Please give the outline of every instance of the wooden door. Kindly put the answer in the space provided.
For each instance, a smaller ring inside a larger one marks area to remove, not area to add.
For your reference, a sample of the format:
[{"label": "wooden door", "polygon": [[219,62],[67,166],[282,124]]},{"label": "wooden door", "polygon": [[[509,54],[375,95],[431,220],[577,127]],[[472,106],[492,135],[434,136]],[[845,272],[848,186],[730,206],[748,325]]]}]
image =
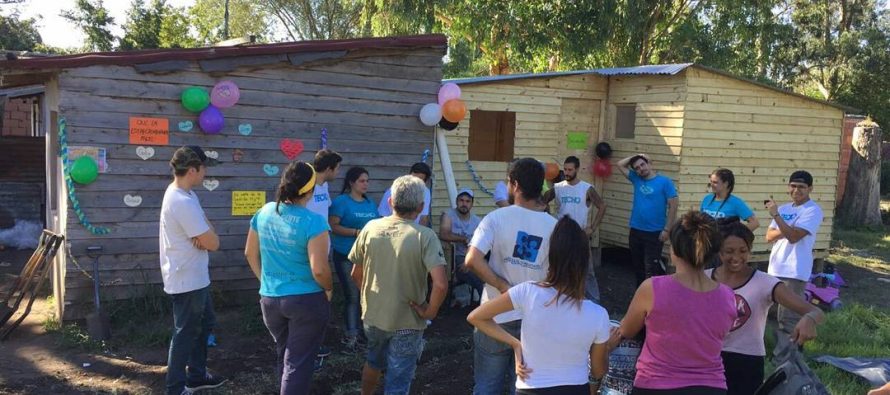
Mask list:
[{"label": "wooden door", "polygon": [[559,132],[558,155],[557,159],[560,166],[566,157],[573,155],[581,159],[581,167],[578,172],[581,179],[593,184],[594,180],[589,169],[592,164],[592,149],[599,140],[600,132],[600,124],[601,101],[585,99],[562,99],[561,112],[561,127]]}]

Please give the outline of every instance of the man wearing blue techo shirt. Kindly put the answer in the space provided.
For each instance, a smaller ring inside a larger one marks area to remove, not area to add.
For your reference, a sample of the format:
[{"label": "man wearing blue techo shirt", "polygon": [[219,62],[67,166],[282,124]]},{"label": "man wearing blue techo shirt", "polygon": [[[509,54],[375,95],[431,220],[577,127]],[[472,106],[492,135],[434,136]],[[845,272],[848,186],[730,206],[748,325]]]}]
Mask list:
[{"label": "man wearing blue techo shirt", "polygon": [[618,168],[633,185],[633,204],[630,220],[629,247],[638,287],[647,278],[665,273],[661,263],[661,259],[664,242],[668,240],[670,229],[676,218],[678,203],[678,195],[671,179],[665,176],[657,174],[652,168],[649,158],[644,154],[637,154],[618,161]]}]

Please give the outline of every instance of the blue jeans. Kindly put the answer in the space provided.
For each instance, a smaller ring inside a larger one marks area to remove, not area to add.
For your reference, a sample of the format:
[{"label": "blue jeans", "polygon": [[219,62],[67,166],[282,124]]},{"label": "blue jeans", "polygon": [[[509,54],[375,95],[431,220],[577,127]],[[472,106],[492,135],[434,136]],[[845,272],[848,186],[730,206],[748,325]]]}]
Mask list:
[{"label": "blue jeans", "polygon": [[207,339],[216,322],[209,286],[204,288],[188,292],[170,295],[172,300],[174,320],[174,326],[169,349],[166,379],[166,394],[180,395],[185,387],[187,379],[195,381],[203,379],[206,373],[207,347]]},{"label": "blue jeans", "polygon": [[366,362],[371,368],[380,371],[385,371],[384,380],[384,395],[407,395],[410,391],[410,387],[413,380],[417,363],[423,351],[423,330],[415,330],[385,331],[371,326],[365,326],[365,332],[368,338],[368,351]]},{"label": "blue jeans", "polygon": [[360,293],[359,289],[352,279],[351,272],[353,265],[348,259],[346,255],[334,251],[332,253],[335,272],[343,290],[345,302],[343,314],[346,327],[345,332],[347,336],[358,336],[362,327],[361,316]]},{"label": "blue jeans", "polygon": [[[516,380],[513,348],[496,340],[475,329],[474,334],[474,377],[475,383],[473,391],[473,395],[482,395],[503,394],[505,387],[509,395],[515,394],[515,384]],[[521,320],[505,323],[499,325],[509,333],[519,339],[521,328]]]},{"label": "blue jeans", "polygon": [[477,292],[481,297],[484,284],[472,271],[463,271],[465,260],[466,257],[461,255],[454,255],[455,275],[459,283],[467,284]]},{"label": "blue jeans", "polygon": [[280,394],[308,394],[317,353],[322,341],[324,331],[330,318],[330,303],[323,292],[279,297],[261,297],[260,304],[264,322],[275,342],[277,354],[277,370],[280,376]]}]

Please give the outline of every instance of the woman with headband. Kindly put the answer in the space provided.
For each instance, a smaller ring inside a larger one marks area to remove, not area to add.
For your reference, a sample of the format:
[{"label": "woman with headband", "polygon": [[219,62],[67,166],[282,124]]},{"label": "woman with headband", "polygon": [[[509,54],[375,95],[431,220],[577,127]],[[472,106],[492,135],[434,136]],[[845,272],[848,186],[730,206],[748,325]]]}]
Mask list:
[{"label": "woman with headband", "polygon": [[290,164],[283,174],[278,188],[276,201],[267,203],[252,218],[245,249],[245,254],[251,269],[260,281],[261,308],[264,322],[275,342],[277,352],[278,372],[281,376],[280,394],[304,394],[309,392],[316,354],[323,338],[323,334],[330,316],[330,302],[332,294],[332,275],[328,264],[329,238],[329,227],[327,219],[307,209],[305,204],[312,197],[317,175],[311,165],[298,161]]}]

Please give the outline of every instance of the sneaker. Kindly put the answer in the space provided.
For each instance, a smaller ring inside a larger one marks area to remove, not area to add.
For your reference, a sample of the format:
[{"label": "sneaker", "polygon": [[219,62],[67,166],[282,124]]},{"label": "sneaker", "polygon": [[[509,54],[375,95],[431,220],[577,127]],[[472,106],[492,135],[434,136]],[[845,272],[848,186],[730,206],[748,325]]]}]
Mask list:
[{"label": "sneaker", "polygon": [[321,345],[318,350],[317,353],[317,357],[322,358],[329,356],[332,352],[330,348],[323,345]]},{"label": "sneaker", "polygon": [[208,373],[206,373],[204,378],[198,381],[188,381],[186,385],[185,389],[188,393],[192,393],[201,390],[210,389],[219,387],[228,381],[225,377],[213,376]]},{"label": "sneaker", "polygon": [[323,369],[325,356],[320,356],[315,359],[314,372],[314,373],[318,373]]}]

